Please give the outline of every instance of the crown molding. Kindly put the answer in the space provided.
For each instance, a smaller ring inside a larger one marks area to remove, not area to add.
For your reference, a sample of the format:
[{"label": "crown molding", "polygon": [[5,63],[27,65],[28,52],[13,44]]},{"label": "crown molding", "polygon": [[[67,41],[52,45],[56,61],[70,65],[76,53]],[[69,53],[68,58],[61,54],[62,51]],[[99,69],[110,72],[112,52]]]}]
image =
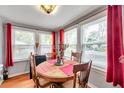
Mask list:
[{"label": "crown molding", "polygon": [[72,26],[76,25],[85,20],[93,16],[94,16],[99,13],[104,11],[105,9],[106,11],[106,6],[104,5],[105,6],[101,6],[101,7],[96,9],[89,13],[83,16],[72,22],[64,26],[63,28],[66,29]]},{"label": "crown molding", "polygon": [[7,17],[0,16],[1,20],[2,18],[2,23],[5,24],[10,22],[11,23],[15,26],[25,28],[37,30],[42,31],[46,31],[50,32],[54,31],[54,30],[42,27],[31,25],[18,22],[13,21],[6,18]]}]

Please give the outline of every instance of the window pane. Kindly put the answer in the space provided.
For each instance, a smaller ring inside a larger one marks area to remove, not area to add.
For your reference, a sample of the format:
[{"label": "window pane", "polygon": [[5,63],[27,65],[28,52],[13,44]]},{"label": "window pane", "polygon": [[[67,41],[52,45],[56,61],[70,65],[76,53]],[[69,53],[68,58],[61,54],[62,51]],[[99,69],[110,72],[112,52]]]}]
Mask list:
[{"label": "window pane", "polygon": [[41,47],[41,54],[51,53],[52,51],[52,45],[41,45],[40,49]]},{"label": "window pane", "polygon": [[34,43],[34,33],[32,32],[22,31],[17,29],[13,30],[15,31],[15,44],[18,45],[33,45]]},{"label": "window pane", "polygon": [[64,33],[64,42],[65,44],[69,44],[69,46],[65,51],[64,55],[67,57],[71,57],[71,51],[76,51],[77,37],[77,28],[74,28],[74,29],[67,31]]},{"label": "window pane", "polygon": [[43,33],[41,34],[40,35],[40,43],[44,45],[52,45],[52,36],[53,35],[49,34],[45,33],[47,34]]},{"label": "window pane", "polygon": [[50,34],[46,33],[42,33],[41,35],[40,33],[40,43],[41,47],[40,45],[41,53],[42,54],[51,53],[52,51],[52,36],[50,32]]},{"label": "window pane", "polygon": [[91,59],[93,61],[93,65],[104,68],[106,68],[106,58],[107,52],[106,54],[107,48],[107,43],[106,45],[107,41],[106,43],[107,39],[107,31],[106,27],[107,27],[106,21],[106,17],[104,17],[102,18],[97,20],[82,26],[83,36],[83,56],[82,56],[84,61],[89,61]]},{"label": "window pane", "polygon": [[22,60],[27,59],[28,59],[30,55],[30,53],[34,51],[34,46],[30,46],[32,45],[28,46],[14,46],[14,60],[16,61],[24,59]]},{"label": "window pane", "polygon": [[13,29],[13,37],[12,35],[13,39],[13,53],[14,61],[23,60],[28,59],[30,55],[30,52],[34,52],[34,48],[35,38],[35,33],[31,32],[18,29]]},{"label": "window pane", "polygon": [[64,42],[67,44],[71,44],[72,46],[72,44],[76,45],[77,43],[77,28],[74,28],[74,29],[67,31],[64,33]]}]

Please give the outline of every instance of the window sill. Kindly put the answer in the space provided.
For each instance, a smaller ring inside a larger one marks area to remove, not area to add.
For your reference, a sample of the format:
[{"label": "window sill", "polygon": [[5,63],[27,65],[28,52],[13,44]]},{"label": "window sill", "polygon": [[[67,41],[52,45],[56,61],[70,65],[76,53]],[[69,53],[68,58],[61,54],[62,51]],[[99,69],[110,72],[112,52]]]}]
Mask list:
[{"label": "window sill", "polygon": [[[106,68],[99,67],[95,65],[92,65],[92,69],[97,70],[95,71],[106,73]],[[63,57],[66,59],[70,59],[70,57],[66,56]]]},{"label": "window sill", "polygon": [[71,59],[71,57],[65,56],[63,57],[66,59]]},{"label": "window sill", "polygon": [[23,62],[28,62],[30,60],[28,59],[21,59],[23,60],[19,59],[21,60],[15,60],[14,63]]},{"label": "window sill", "polygon": [[97,71],[98,72],[106,73],[106,69],[98,67],[94,65],[93,64],[92,69]]}]

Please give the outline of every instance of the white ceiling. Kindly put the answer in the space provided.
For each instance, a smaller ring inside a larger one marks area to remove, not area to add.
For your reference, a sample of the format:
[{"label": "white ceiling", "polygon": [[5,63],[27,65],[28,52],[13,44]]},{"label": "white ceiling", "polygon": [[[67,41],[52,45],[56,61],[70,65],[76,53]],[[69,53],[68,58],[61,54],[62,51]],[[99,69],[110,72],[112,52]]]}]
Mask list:
[{"label": "white ceiling", "polygon": [[90,5],[62,5],[58,6],[58,8],[55,14],[51,15],[48,15],[43,13],[39,10],[39,6],[37,6],[31,5],[33,6],[25,5],[12,5],[10,6],[0,6],[0,16],[6,17],[9,20],[16,22],[25,24],[30,25],[46,28],[53,30],[57,29],[58,28],[62,27],[83,16],[97,8],[101,7],[102,6]]}]

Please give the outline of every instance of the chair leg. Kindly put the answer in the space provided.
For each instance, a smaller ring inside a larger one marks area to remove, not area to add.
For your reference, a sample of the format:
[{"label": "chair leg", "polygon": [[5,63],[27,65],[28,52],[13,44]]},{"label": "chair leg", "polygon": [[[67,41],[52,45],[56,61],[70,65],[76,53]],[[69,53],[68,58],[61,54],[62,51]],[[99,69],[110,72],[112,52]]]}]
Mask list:
[{"label": "chair leg", "polygon": [[38,86],[36,85],[34,85],[34,88],[38,88]]},{"label": "chair leg", "polygon": [[34,88],[39,88],[39,85],[36,81],[34,84]]},{"label": "chair leg", "polygon": [[80,83],[79,87],[82,88],[88,88],[88,85],[87,84],[81,85]]},{"label": "chair leg", "polygon": [[57,88],[57,85],[55,83],[51,83],[50,88]]},{"label": "chair leg", "polygon": [[50,88],[62,88],[64,87],[60,84],[62,83],[51,83]]},{"label": "chair leg", "polygon": [[88,88],[88,85],[86,83],[85,88]]}]

